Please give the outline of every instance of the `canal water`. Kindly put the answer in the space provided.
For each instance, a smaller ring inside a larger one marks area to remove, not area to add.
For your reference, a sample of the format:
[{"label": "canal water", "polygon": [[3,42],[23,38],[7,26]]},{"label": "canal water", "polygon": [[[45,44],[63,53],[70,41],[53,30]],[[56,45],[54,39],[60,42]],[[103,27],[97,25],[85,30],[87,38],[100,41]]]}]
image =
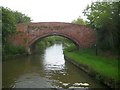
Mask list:
[{"label": "canal water", "polygon": [[55,44],[51,46],[46,48],[42,54],[36,54],[29,56],[23,56],[15,58],[10,59],[3,62],[3,74],[2,87],[5,88],[9,88],[7,87],[14,88],[62,88],[66,89],[71,88],[82,88],[86,89],[93,88],[100,88],[105,87],[99,83],[91,78],[85,73],[69,62],[64,59],[63,48],[62,44]]}]

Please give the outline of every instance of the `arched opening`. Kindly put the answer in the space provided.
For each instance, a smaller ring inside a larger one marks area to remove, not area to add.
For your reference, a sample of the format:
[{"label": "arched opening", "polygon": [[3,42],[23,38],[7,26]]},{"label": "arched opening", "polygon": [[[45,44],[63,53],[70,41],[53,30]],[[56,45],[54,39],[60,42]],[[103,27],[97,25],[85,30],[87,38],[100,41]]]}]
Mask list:
[{"label": "arched opening", "polygon": [[[74,44],[76,48],[79,48],[79,45],[77,41],[76,41],[72,38],[66,35],[57,33],[53,33],[51,34],[47,34],[40,36],[36,38],[35,39],[34,41],[30,43],[29,47],[32,53],[33,52],[34,52],[35,47],[36,49],[36,45],[39,41],[40,42],[45,39],[50,37],[54,37],[55,40],[57,36],[58,38],[59,36],[59,40],[61,38],[62,41],[61,41],[64,45],[68,42]],[[67,45],[66,44],[66,46],[67,46]]]}]

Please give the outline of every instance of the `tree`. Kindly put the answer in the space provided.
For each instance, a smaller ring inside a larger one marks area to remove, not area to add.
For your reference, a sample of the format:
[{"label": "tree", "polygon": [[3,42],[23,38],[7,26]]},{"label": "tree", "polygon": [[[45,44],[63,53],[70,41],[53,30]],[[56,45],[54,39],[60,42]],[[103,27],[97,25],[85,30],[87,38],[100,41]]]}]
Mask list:
[{"label": "tree", "polygon": [[16,19],[15,21],[15,16],[11,10],[7,8],[1,7],[2,9],[2,40],[3,48],[6,42],[7,44],[7,39],[9,35],[15,32],[15,23]]},{"label": "tree", "polygon": [[87,25],[87,21],[85,21],[80,17],[78,17],[77,20],[73,20],[72,23],[84,25]]},{"label": "tree", "polygon": [[116,46],[118,45],[118,30],[119,32],[117,25],[118,27],[118,20],[120,19],[120,15],[118,11],[119,10],[120,2],[95,2],[90,5],[92,6],[87,6],[87,8],[83,11],[85,12],[83,12],[85,16],[87,16],[88,21],[89,19],[89,25],[97,30],[97,34],[98,42],[99,47],[106,50],[110,49],[115,50],[115,49],[117,50]]},{"label": "tree", "polygon": [[26,16],[26,15],[21,13],[17,11],[16,12],[15,10],[14,15],[15,13],[16,23],[27,23],[31,21],[30,17]]}]

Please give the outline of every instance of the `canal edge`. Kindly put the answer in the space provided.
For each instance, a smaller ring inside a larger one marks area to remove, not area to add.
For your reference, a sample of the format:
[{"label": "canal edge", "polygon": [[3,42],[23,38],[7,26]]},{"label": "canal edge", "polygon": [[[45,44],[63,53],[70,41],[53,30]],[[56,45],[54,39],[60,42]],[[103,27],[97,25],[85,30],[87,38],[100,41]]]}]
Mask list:
[{"label": "canal edge", "polygon": [[66,60],[70,62],[86,73],[92,78],[95,80],[97,80],[101,83],[107,86],[112,89],[117,90],[119,87],[119,81],[117,82],[114,80],[104,76],[102,76],[98,73],[89,68],[87,65],[84,65],[77,62],[73,59],[70,58],[65,55],[64,56],[65,60]]}]

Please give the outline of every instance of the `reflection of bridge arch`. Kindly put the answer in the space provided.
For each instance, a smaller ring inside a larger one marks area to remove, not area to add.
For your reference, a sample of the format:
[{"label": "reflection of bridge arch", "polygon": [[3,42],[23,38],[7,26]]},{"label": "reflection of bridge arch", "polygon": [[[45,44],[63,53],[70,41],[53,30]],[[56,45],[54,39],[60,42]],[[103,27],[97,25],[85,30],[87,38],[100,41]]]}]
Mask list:
[{"label": "reflection of bridge arch", "polygon": [[42,22],[40,23],[24,23],[18,24],[16,28],[18,33],[13,37],[10,37],[10,42],[13,44],[18,46],[19,45],[26,46],[24,47],[29,48],[29,46],[30,46],[34,43],[41,38],[43,38],[49,36],[56,35],[65,37],[71,40],[79,47],[87,48],[95,44],[96,42],[96,34],[95,30],[94,30],[91,28],[81,25],[74,24],[70,23],[54,22]]}]

